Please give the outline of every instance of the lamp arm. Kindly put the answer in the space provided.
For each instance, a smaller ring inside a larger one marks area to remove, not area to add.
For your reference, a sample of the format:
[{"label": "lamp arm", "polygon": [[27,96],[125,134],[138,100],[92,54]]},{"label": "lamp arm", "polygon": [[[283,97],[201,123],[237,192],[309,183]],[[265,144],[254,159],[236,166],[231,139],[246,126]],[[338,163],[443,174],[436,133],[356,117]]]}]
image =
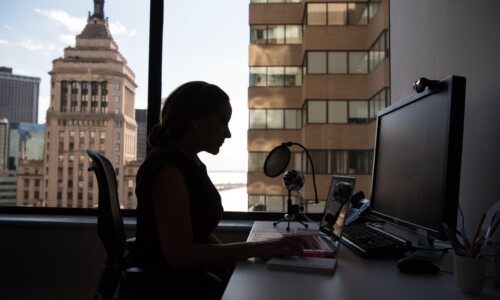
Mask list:
[{"label": "lamp arm", "polygon": [[289,147],[292,145],[297,145],[301,147],[306,153],[308,158],[311,165],[312,172],[313,178],[313,183],[315,195],[315,204],[318,204],[317,190],[316,186],[315,175],[314,167],[312,159],[308,151],[302,144],[294,142],[288,142],[282,144],[285,145]]}]

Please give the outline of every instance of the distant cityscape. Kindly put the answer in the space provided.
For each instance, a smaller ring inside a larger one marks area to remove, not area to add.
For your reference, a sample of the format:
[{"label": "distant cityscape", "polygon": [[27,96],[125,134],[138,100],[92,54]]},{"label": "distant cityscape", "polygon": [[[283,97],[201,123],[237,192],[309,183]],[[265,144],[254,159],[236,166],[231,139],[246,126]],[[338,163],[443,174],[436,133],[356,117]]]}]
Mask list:
[{"label": "distant cityscape", "polygon": [[[237,182],[226,180],[214,173],[212,179],[224,198],[230,191],[238,191],[238,210],[286,211],[287,195],[280,177],[269,179],[261,170],[268,152],[281,143],[293,140],[308,149],[314,165],[318,190],[327,191],[332,174],[348,174],[356,177],[358,190],[370,191],[374,139],[375,118],[378,111],[390,104],[388,0],[364,2],[311,3],[300,1],[278,3],[283,10],[269,9],[274,4],[267,1],[250,1],[249,24],[250,28],[248,104],[249,112],[248,145],[248,172],[242,173]],[[135,176],[146,154],[147,126],[147,109],[135,109],[135,75],[111,35],[103,1],[98,1],[94,12],[88,16],[87,24],[75,38],[75,45],[64,48],[64,56],[52,60],[50,85],[50,101],[43,125],[37,119],[41,78],[15,74],[11,66],[0,66],[0,206],[27,206],[93,208],[97,206],[98,190],[94,175],[87,170],[91,162],[85,150],[92,147],[106,156],[115,166],[121,207],[134,210],[138,202],[135,196]],[[292,149],[289,167],[304,171],[307,182],[312,182],[313,167],[303,149]],[[311,185],[306,185],[300,194],[308,201],[316,198]],[[320,193],[320,202],[327,197]],[[317,209],[306,207],[306,211]]]}]

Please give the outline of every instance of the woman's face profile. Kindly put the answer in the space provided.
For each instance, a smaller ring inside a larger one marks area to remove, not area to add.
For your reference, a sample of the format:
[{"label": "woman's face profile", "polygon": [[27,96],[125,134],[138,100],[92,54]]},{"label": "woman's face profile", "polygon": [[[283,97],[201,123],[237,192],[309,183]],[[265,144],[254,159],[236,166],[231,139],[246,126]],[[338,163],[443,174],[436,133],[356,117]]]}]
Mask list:
[{"label": "woman's face profile", "polygon": [[197,122],[197,132],[202,150],[215,155],[219,153],[220,149],[226,138],[231,138],[231,133],[228,125],[232,114],[232,109],[228,100],[221,107],[221,108],[214,112],[201,117],[200,116]]}]

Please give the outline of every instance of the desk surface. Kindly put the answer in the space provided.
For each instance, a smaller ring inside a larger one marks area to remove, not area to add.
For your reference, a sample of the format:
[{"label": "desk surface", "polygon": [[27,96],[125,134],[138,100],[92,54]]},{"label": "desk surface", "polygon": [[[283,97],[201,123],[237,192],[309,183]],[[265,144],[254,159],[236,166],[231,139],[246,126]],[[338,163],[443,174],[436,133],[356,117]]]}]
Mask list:
[{"label": "desk surface", "polygon": [[[474,295],[465,294],[456,289],[452,268],[452,255],[447,253],[439,264],[442,271],[436,275],[412,275],[399,272],[396,266],[397,259],[366,259],[359,256],[343,245],[339,249],[337,269],[333,275],[325,275],[283,271],[272,271],[267,269],[265,260],[257,258],[247,260],[238,263],[222,299],[230,300],[245,299],[269,299],[274,300],[285,299],[289,300],[298,299],[431,299],[500,299],[500,289],[493,287],[493,277],[486,277],[484,290],[480,294]],[[274,229],[272,222],[255,222],[252,231],[270,231]],[[285,231],[286,223],[279,223],[277,229]],[[298,224],[292,221],[291,226],[292,232]]]}]

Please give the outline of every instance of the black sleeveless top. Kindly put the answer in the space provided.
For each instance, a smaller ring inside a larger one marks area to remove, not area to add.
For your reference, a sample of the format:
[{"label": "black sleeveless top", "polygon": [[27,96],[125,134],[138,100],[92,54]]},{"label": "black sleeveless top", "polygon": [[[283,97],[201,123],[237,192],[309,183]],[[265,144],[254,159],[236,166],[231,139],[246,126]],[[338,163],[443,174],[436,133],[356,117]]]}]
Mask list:
[{"label": "black sleeveless top", "polygon": [[[206,166],[202,163],[198,164],[181,152],[170,140],[152,148],[138,172],[136,180],[136,194],[138,202],[137,209],[137,222],[136,243],[132,258],[135,263],[148,268],[161,269],[170,269],[161,249],[159,236],[152,201],[152,186],[154,179],[164,166],[172,164],[178,167],[183,175],[189,194],[191,221],[193,233],[193,242],[204,243],[210,235],[216,228],[223,212],[220,195],[208,176]],[[163,184],[168,185],[169,181]],[[169,199],[170,202],[176,199]]]}]

